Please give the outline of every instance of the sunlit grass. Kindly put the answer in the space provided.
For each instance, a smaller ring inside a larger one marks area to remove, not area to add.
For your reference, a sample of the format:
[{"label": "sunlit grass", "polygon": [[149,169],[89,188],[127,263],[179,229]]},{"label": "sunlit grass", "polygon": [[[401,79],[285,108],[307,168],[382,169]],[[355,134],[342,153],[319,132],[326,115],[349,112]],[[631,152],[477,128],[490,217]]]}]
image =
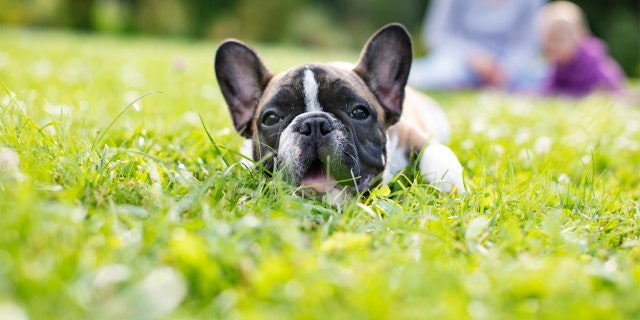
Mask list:
[{"label": "sunlit grass", "polygon": [[[640,318],[640,107],[600,96],[577,101],[512,97],[491,93],[434,93],[449,115],[454,131],[451,145],[463,163],[469,194],[459,197],[443,196],[408,174],[389,187],[375,190],[370,197],[338,207],[294,196],[294,189],[238,164],[241,139],[234,132],[213,76],[212,61],[216,43],[114,38],[0,29],[0,270],[0,318],[200,318],[544,318]],[[277,71],[304,61],[355,60],[356,52],[310,52],[297,48],[258,47],[266,62]]]}]

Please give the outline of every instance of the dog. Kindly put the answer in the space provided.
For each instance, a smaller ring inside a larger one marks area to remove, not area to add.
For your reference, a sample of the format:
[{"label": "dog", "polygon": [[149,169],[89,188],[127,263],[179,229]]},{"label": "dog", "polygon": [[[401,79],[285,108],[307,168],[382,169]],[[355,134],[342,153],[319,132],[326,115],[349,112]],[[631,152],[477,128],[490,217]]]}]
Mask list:
[{"label": "dog", "polygon": [[234,127],[243,137],[250,139],[252,158],[263,166],[268,173],[280,172],[284,180],[311,195],[333,194],[335,198],[344,193],[353,194],[364,193],[382,182],[388,182],[415,159],[420,173],[431,185],[444,192],[465,192],[462,175],[463,168],[455,154],[445,145],[450,133],[449,123],[443,112],[432,99],[406,86],[412,62],[412,41],[405,27],[400,24],[389,24],[376,31],[364,46],[359,61],[354,66],[347,63],[305,64],[275,75],[268,69],[256,52],[243,43],[232,39],[224,41],[217,50],[214,60],[216,78],[229,109]]}]

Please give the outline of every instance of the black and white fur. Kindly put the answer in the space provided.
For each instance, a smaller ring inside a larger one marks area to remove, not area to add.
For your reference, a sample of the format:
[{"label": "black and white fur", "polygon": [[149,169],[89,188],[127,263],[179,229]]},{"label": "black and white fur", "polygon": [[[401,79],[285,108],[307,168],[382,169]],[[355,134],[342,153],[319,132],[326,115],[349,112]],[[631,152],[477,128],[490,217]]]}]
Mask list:
[{"label": "black and white fur", "polygon": [[217,50],[214,65],[218,82],[229,108],[236,131],[251,141],[252,157],[268,170],[281,172],[287,181],[311,193],[333,193],[365,191],[384,180],[388,180],[409,164],[410,154],[421,155],[418,166],[425,178],[442,191],[465,191],[462,179],[462,167],[453,152],[443,144],[449,136],[449,124],[444,114],[432,100],[414,90],[405,88],[412,60],[412,46],[410,37],[404,27],[398,24],[391,24],[382,28],[371,37],[363,49],[359,62],[354,66],[344,63],[302,65],[274,75],[251,48],[236,40],[224,41]]}]

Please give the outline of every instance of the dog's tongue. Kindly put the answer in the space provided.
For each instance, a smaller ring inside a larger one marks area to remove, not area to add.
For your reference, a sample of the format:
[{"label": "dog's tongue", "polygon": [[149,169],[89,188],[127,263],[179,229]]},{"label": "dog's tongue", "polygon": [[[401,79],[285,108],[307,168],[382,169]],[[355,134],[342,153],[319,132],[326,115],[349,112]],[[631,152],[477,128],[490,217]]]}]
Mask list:
[{"label": "dog's tongue", "polygon": [[325,174],[321,168],[321,165],[313,165],[305,175],[302,180],[301,185],[304,189],[311,189],[317,192],[321,193],[325,193],[335,187],[337,184],[336,180],[332,177]]}]

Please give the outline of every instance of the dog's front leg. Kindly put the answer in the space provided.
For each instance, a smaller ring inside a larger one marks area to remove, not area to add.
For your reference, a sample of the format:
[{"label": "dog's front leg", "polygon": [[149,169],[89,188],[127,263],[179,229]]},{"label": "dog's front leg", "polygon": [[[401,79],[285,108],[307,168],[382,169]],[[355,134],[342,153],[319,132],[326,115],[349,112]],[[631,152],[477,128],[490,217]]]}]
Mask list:
[{"label": "dog's front leg", "polygon": [[442,144],[436,143],[432,143],[425,147],[419,160],[419,168],[422,175],[431,185],[443,192],[449,193],[455,190],[459,193],[465,193],[466,191],[463,181],[462,174],[463,168],[457,157],[450,148]]}]

